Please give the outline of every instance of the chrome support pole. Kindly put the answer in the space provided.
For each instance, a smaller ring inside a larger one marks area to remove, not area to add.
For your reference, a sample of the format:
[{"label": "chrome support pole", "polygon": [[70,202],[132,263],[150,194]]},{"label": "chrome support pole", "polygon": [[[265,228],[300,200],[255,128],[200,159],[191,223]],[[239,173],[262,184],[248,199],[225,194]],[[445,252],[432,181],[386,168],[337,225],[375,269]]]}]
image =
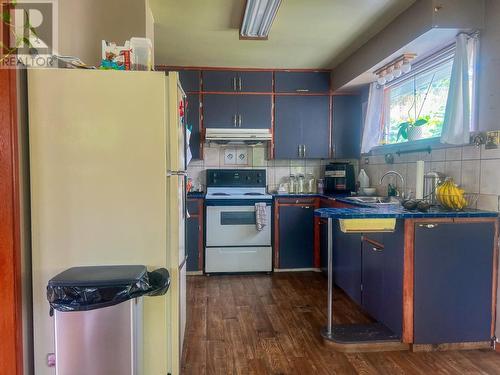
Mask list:
[{"label": "chrome support pole", "polygon": [[332,335],[333,317],[333,240],[332,236],[333,226],[333,219],[328,217],[328,314],[327,333],[330,337]]}]

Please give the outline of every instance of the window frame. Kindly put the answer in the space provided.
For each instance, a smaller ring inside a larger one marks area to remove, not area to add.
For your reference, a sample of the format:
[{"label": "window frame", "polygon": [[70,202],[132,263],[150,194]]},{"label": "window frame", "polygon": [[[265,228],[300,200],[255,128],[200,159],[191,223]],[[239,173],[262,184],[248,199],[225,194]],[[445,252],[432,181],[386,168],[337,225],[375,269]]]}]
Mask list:
[{"label": "window frame", "polygon": [[[387,100],[389,90],[393,87],[400,85],[415,78],[415,77],[438,69],[453,60],[455,55],[455,43],[452,44],[432,54],[415,65],[412,71],[394,80],[388,84],[384,85],[384,103],[381,130],[382,134],[385,134],[388,126],[386,121],[388,116],[390,116],[390,100]],[[385,144],[376,147],[371,151],[378,150],[388,150],[392,148],[403,148],[406,150],[416,148],[426,147],[439,144],[440,136],[410,141]]]}]

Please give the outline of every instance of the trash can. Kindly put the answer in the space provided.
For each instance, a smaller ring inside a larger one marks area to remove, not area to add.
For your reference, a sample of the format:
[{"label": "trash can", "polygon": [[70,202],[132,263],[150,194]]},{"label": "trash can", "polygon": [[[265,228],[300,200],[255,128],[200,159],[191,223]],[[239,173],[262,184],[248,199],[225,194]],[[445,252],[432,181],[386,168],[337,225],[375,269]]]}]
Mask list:
[{"label": "trash can", "polygon": [[51,307],[51,315],[55,310],[55,358],[57,375],[139,375],[142,367],[142,300],[144,296],[158,296],[166,293],[170,284],[169,272],[163,268],[150,272],[142,265],[122,266],[103,266],[73,267],[59,274],[50,280],[47,287],[47,297]]}]

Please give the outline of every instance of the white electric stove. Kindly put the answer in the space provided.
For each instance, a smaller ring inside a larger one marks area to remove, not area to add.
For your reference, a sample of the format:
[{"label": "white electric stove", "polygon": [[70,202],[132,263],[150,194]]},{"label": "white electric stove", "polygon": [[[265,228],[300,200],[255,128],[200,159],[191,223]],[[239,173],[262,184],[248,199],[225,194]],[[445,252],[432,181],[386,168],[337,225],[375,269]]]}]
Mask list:
[{"label": "white electric stove", "polygon": [[[248,170],[227,169],[223,170],[207,170],[206,219],[205,268],[205,273],[227,273],[272,272],[272,244],[271,240],[272,224],[271,210],[272,204],[272,196],[266,193],[266,170]],[[260,202],[266,203],[266,224],[262,230],[257,230],[255,204]]]}]

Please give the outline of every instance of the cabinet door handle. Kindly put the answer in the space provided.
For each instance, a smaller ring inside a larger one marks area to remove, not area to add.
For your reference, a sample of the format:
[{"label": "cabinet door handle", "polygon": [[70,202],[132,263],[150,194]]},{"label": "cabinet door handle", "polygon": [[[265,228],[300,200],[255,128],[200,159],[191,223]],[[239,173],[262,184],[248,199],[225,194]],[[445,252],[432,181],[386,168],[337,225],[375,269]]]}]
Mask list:
[{"label": "cabinet door handle", "polygon": [[298,146],[298,157],[301,158],[302,156],[302,148],[300,144]]},{"label": "cabinet door handle", "polygon": [[237,127],[237,117],[236,113],[233,117],[233,126],[236,127]]},{"label": "cabinet door handle", "polygon": [[309,92],[309,89],[296,89],[295,91],[299,93],[305,92]]},{"label": "cabinet door handle", "polygon": [[304,143],[303,148],[303,157],[306,158],[306,146]]},{"label": "cabinet door handle", "polygon": [[381,248],[373,247],[372,250],[376,252],[381,252],[385,249]]},{"label": "cabinet door handle", "polygon": [[232,80],[232,85],[233,91],[236,91],[237,90],[236,81],[236,77],[233,77]]},{"label": "cabinet door handle", "polygon": [[432,229],[437,227],[439,225],[437,224],[419,224],[418,226],[422,228]]},{"label": "cabinet door handle", "polygon": [[240,114],[238,114],[238,127],[241,127],[242,123],[242,115]]},{"label": "cabinet door handle", "polygon": [[242,81],[241,77],[238,77],[238,90],[241,91],[242,91]]}]

